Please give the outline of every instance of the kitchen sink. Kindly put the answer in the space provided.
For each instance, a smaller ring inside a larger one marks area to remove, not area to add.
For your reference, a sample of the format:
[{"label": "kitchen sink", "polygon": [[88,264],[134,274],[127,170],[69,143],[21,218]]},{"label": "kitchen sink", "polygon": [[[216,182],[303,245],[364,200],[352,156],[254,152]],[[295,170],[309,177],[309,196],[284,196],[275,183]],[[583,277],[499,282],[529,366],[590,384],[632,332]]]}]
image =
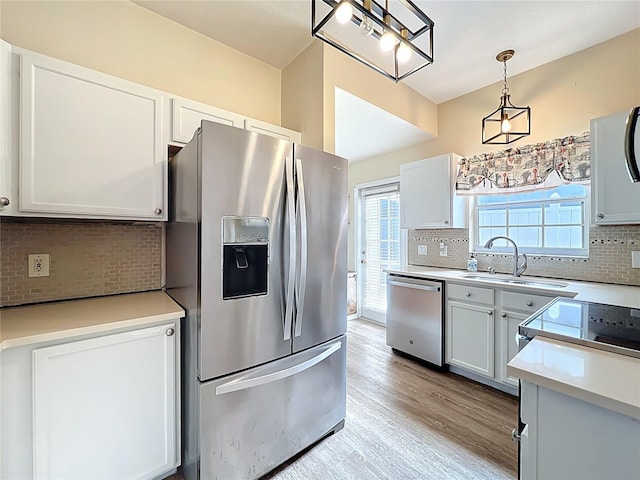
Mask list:
[{"label": "kitchen sink", "polygon": [[517,277],[501,277],[493,275],[473,274],[465,274],[460,276],[462,278],[469,279],[473,279],[496,282],[499,283],[522,285],[537,287],[547,287],[563,288],[568,286],[568,283],[556,281],[536,280],[530,280]]}]

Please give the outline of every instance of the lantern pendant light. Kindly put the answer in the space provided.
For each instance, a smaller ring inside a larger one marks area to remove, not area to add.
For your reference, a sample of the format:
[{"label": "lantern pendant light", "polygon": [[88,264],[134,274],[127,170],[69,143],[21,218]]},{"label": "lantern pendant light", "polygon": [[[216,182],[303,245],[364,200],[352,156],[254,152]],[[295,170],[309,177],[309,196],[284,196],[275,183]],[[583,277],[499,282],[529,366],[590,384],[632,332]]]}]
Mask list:
[{"label": "lantern pendant light", "polygon": [[508,144],[516,141],[530,134],[530,107],[521,107],[515,106],[511,103],[510,98],[509,89],[507,85],[507,71],[506,62],[514,56],[514,50],[506,50],[496,55],[496,60],[503,63],[504,75],[502,94],[499,107],[493,112],[482,119],[482,144]]}]

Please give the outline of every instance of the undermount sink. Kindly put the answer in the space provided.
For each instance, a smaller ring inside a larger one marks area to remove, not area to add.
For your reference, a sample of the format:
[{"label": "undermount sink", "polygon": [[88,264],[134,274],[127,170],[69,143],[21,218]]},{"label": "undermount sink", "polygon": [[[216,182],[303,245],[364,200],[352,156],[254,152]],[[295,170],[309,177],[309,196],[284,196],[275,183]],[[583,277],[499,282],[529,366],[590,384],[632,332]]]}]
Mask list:
[{"label": "undermount sink", "polygon": [[534,280],[530,280],[517,277],[506,278],[493,275],[473,274],[463,274],[460,278],[482,280],[502,283],[522,285],[542,287],[550,287],[563,288],[568,286],[568,283],[552,281]]}]

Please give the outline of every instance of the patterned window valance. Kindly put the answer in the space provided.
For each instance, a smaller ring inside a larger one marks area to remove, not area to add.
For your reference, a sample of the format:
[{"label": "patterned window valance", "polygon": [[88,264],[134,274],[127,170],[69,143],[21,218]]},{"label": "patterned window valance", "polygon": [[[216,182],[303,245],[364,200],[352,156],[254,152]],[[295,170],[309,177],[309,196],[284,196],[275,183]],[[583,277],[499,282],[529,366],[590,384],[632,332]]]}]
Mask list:
[{"label": "patterned window valance", "polygon": [[590,136],[588,131],[579,136],[571,136],[550,141],[461,159],[458,166],[456,189],[458,195],[494,195],[502,193],[512,193],[545,188],[551,188],[570,183],[589,183],[591,171],[590,164]]}]

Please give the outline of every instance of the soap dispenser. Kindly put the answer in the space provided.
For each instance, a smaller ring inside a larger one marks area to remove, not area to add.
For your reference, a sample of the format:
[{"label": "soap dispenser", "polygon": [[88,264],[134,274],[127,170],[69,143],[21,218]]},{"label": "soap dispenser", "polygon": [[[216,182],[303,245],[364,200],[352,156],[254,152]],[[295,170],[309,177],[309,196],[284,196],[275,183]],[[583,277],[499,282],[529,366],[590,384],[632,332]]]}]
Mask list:
[{"label": "soap dispenser", "polygon": [[473,253],[472,253],[467,263],[467,270],[471,272],[477,272],[478,270],[478,263]]}]

